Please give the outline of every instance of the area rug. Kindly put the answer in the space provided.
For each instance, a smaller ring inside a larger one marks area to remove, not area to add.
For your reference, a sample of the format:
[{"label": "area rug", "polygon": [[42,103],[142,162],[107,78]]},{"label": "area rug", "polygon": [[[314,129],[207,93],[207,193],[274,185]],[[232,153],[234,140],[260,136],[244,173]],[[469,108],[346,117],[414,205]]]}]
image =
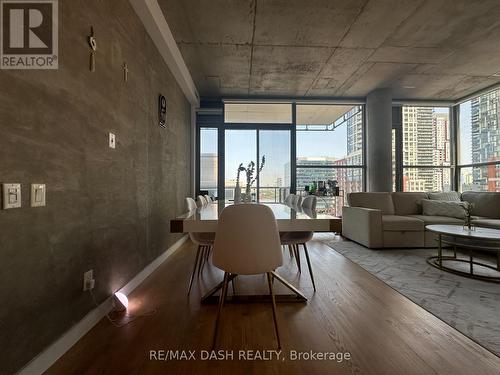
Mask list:
[{"label": "area rug", "polygon": [[427,264],[426,258],[432,255],[436,255],[436,249],[394,249],[372,250],[352,242],[335,240],[327,236],[314,237],[362,267],[414,302],[490,351],[500,357],[500,284],[470,279],[439,270]]}]

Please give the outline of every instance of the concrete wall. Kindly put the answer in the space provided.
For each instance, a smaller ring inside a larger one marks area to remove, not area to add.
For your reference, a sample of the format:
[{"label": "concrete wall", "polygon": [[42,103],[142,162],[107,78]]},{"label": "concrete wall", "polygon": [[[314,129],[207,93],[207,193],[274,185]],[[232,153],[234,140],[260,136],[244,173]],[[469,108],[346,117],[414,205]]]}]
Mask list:
[{"label": "concrete wall", "polygon": [[366,117],[367,121],[366,128],[366,153],[367,175],[367,190],[373,192],[383,192],[392,191],[392,90],[383,88],[370,92],[366,100]]},{"label": "concrete wall", "polygon": [[[82,318],[94,305],[88,293],[82,292],[83,271],[93,268],[96,279],[96,294],[99,303],[118,289],[180,237],[169,233],[169,219],[183,212],[184,198],[190,191],[190,106],[128,2],[120,0],[93,1],[73,0],[59,2],[59,70],[0,71],[0,182],[22,182],[23,208],[0,211],[0,373],[13,373]],[[47,207],[29,208],[29,184],[33,183],[47,183]],[[86,39],[91,25],[95,27],[98,44],[95,73],[89,73],[89,50]],[[160,92],[166,96],[168,104],[168,129],[157,126],[157,97]],[[117,135],[117,150],[108,149],[108,131]],[[122,64],[126,61],[130,70],[128,84],[123,81]]]}]

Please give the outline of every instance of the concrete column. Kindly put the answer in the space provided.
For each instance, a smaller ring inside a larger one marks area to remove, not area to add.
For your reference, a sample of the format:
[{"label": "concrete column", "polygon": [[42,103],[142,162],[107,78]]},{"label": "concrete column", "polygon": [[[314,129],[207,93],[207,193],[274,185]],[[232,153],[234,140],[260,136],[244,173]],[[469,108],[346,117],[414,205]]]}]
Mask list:
[{"label": "concrete column", "polygon": [[375,90],[368,94],[366,101],[366,156],[367,190],[371,192],[383,192],[392,190],[392,94],[391,89],[385,88]]}]

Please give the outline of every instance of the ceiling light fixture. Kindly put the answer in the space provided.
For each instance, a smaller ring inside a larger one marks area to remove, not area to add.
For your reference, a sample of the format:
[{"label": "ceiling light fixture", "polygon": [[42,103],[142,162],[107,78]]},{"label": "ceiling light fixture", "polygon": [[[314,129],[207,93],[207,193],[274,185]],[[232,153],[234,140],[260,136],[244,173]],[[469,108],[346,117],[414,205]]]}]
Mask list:
[{"label": "ceiling light fixture", "polygon": [[405,85],[407,86],[401,86],[405,89],[414,89],[417,87],[415,86]]}]

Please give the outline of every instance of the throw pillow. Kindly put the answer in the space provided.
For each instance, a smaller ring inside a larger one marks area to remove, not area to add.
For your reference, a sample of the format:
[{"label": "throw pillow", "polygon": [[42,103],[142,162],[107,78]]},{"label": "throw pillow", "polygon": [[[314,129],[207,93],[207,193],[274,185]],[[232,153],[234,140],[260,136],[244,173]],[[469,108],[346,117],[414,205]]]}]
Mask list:
[{"label": "throw pillow", "polygon": [[449,201],[461,201],[460,197],[460,193],[454,191],[451,191],[447,192],[432,192],[428,193],[429,198],[430,200]]},{"label": "throw pillow", "polygon": [[456,218],[461,219],[466,219],[466,211],[468,206],[468,202],[453,201],[427,200],[422,200],[423,215],[430,216],[443,216]]}]

